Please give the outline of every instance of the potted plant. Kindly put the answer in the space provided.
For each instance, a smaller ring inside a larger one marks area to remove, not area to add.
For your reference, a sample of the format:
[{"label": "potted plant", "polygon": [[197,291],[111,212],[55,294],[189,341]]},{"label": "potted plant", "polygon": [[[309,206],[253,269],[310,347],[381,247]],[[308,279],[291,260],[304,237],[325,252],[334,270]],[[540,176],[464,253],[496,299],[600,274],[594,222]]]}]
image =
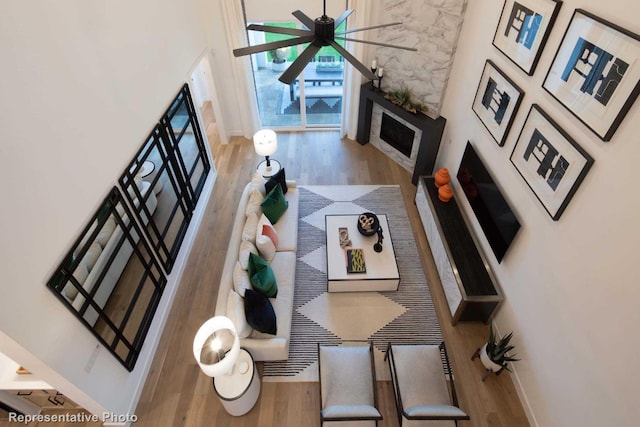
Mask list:
[{"label": "potted plant", "polygon": [[284,71],[287,67],[287,58],[289,54],[289,49],[285,47],[285,48],[274,49],[269,52],[272,58],[272,70],[279,72]]},{"label": "potted plant", "polygon": [[412,92],[406,85],[402,85],[400,89],[389,91],[385,96],[386,99],[404,109],[404,110],[415,114],[416,113],[422,111],[427,111],[428,109],[426,105],[420,102],[416,102],[412,100]]},{"label": "potted plant", "polygon": [[489,335],[487,342],[480,350],[479,353],[481,361],[487,370],[494,372],[498,372],[503,369],[509,370],[507,363],[521,360],[508,355],[509,352],[514,349],[514,346],[509,344],[513,336],[513,332],[511,332],[497,341],[492,326],[490,326]]}]

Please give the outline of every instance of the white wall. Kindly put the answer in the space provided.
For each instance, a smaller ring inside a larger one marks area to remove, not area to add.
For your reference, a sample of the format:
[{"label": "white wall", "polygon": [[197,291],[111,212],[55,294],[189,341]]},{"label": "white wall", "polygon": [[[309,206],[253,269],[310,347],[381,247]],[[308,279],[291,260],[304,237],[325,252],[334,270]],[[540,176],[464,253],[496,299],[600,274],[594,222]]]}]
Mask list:
[{"label": "white wall", "polygon": [[[640,152],[639,133],[640,101],[636,102],[610,142],[602,142],[540,87],[575,8],[582,8],[639,34],[640,3],[633,1],[565,0],[533,77],[527,76],[492,46],[492,38],[501,13],[503,1],[475,0],[469,3],[442,113],[448,120],[438,164],[456,170],[467,140],[472,141],[518,215],[523,227],[501,265],[497,264],[486,241],[481,240],[506,297],[506,302],[495,320],[501,332],[515,331],[517,352],[523,360],[513,365],[515,377],[533,425],[548,427],[636,426],[640,413],[636,400],[640,393],[640,366],[636,361],[640,346],[637,328],[640,324],[639,301],[640,228],[637,221],[640,208],[640,193],[635,179]],[[510,162],[509,157],[528,111],[532,103],[537,103],[596,160],[594,165],[558,222],[552,220]],[[525,95],[504,148],[497,145],[471,110],[472,102],[486,58],[491,59],[524,90]],[[459,198],[468,216],[473,215],[468,204]],[[477,235],[482,233],[474,220]]]},{"label": "white wall", "polygon": [[[153,353],[150,348],[160,335],[162,325],[156,319],[134,372],[129,373],[104,349],[100,350],[93,369],[88,373],[85,368],[98,341],[45,287],[45,283],[86,222],[117,179],[188,76],[190,69],[207,46],[207,33],[198,0],[143,0],[135,2],[89,2],[81,0],[58,2],[40,1],[6,2],[0,15],[0,121],[2,132],[0,147],[0,192],[3,198],[0,222],[0,257],[3,276],[0,286],[0,344],[7,354],[42,375],[43,379],[71,395],[93,412],[104,410],[126,415],[140,390]],[[156,318],[162,318],[168,311],[167,299],[163,299]],[[167,289],[165,295],[171,295],[175,289]]]}]

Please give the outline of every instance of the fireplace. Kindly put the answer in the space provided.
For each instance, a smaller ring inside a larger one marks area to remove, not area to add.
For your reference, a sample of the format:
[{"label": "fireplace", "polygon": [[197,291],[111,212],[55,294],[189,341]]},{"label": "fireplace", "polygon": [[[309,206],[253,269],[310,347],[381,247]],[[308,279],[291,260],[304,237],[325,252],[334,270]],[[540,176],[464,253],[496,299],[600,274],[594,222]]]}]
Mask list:
[{"label": "fireplace", "polygon": [[415,131],[405,125],[392,117],[383,111],[380,132],[380,138],[395,148],[407,157],[411,157],[412,148],[415,135]]},{"label": "fireplace", "polygon": [[[412,175],[412,183],[416,186],[420,175],[432,175],[446,120],[442,117],[432,118],[422,113],[410,113],[385,99],[385,92],[373,87],[368,81],[361,86],[360,95],[360,105],[358,121],[357,141],[361,144],[366,144],[370,142],[378,149],[409,171]],[[406,148],[401,149],[394,146],[383,137],[384,130],[383,121],[389,122],[389,117],[414,133],[413,137]],[[390,116],[385,120],[384,115]]]}]

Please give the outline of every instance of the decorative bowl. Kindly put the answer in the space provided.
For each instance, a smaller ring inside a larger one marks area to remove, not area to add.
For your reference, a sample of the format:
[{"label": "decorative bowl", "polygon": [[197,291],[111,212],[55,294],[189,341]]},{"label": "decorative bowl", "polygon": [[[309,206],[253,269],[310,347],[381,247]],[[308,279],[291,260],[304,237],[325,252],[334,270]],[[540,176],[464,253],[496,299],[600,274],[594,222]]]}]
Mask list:
[{"label": "decorative bowl", "polygon": [[357,228],[360,233],[365,236],[371,236],[377,233],[379,226],[379,219],[374,213],[366,212],[359,215],[358,220]]}]

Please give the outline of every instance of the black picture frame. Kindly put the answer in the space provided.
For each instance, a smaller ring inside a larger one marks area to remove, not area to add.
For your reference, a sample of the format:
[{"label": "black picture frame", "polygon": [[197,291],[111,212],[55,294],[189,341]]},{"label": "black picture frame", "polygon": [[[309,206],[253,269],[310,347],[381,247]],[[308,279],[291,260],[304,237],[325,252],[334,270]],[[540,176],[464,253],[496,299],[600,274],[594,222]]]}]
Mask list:
[{"label": "black picture frame", "polygon": [[576,9],[568,26],[543,84],[543,88],[603,141],[609,142],[640,93],[640,36],[581,9]]},{"label": "black picture frame", "polygon": [[544,47],[562,4],[561,0],[505,0],[500,19],[493,40],[493,45],[529,76],[533,75]]},{"label": "black picture frame", "polygon": [[583,149],[536,104],[533,104],[526,119],[510,158],[512,163],[550,216],[555,222],[559,219],[595,161],[584,149]]},{"label": "black picture frame", "polygon": [[523,90],[518,86],[501,70],[490,60],[486,60],[473,103],[472,109],[499,146],[503,146],[520,105],[524,94]]}]

